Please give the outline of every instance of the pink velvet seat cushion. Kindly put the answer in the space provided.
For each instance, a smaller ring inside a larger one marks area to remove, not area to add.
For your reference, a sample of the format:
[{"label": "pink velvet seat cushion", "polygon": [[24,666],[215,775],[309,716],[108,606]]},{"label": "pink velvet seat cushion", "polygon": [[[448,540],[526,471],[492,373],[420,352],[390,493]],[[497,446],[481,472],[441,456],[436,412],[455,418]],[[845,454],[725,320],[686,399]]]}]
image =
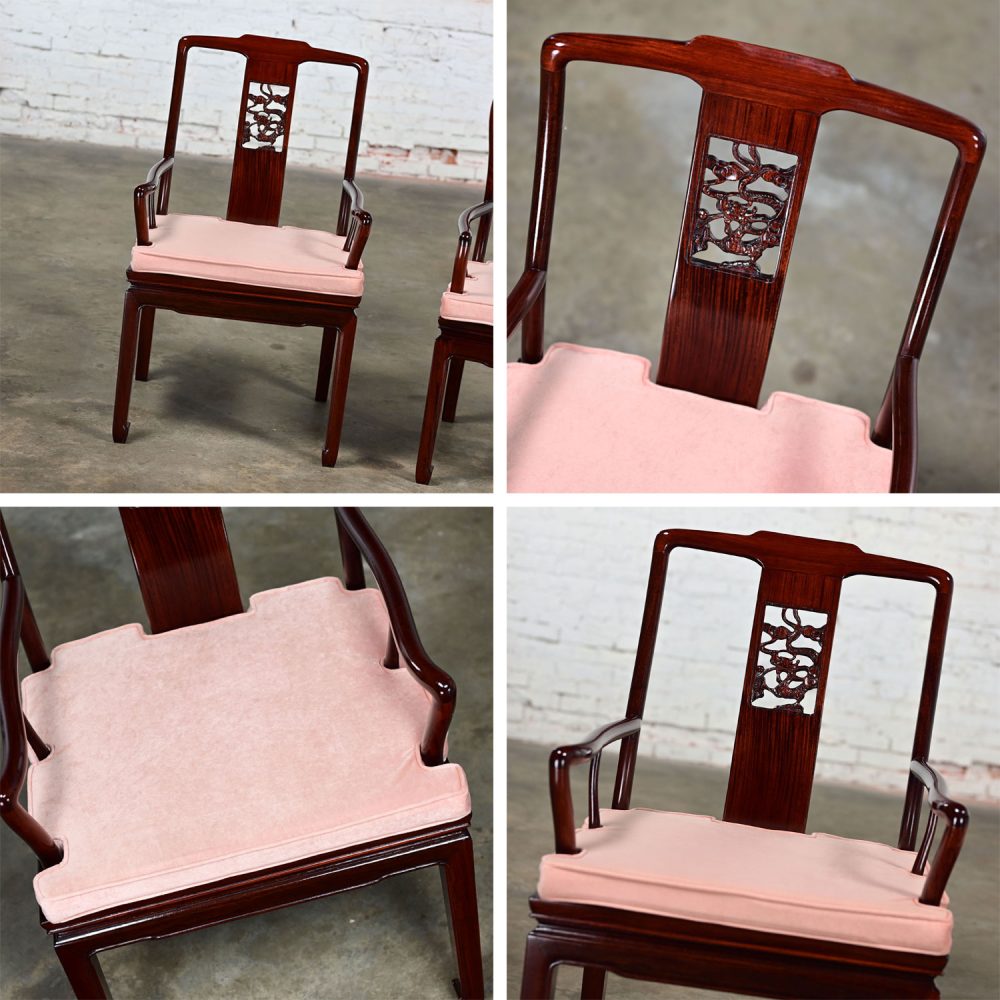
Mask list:
[{"label": "pink velvet seat cushion", "polygon": [[542,899],[590,904],[774,933],[922,954],[945,955],[950,952],[953,918],[946,906],[927,906],[918,901],[926,877],[910,873],[915,854],[872,842],[845,839],[824,834],[801,834],[723,822],[710,817],[642,809],[620,810],[601,810],[602,828],[580,830],[577,835],[578,855],[555,854],[542,857],[538,894]]},{"label": "pink velvet seat cushion", "polygon": [[493,325],[493,262],[483,262],[467,261],[467,274],[464,291],[460,294],[452,293],[450,284],[442,296],[440,314],[442,318],[458,321]]},{"label": "pink velvet seat cushion", "polygon": [[278,288],[360,298],[364,290],[363,264],[356,270],[346,269],[348,255],[343,249],[344,237],[325,232],[286,226],[279,227],[232,222],[221,218],[179,214],[156,216],[156,228],[150,230],[151,246],[133,246],[130,264],[132,271],[158,273],[251,285],[264,288]]},{"label": "pink velvet seat cushion", "polygon": [[892,453],[869,440],[869,417],[853,409],[784,392],[775,392],[760,410],[653,384],[648,359],[617,352],[567,344],[554,344],[537,365],[511,364],[508,370],[508,489],[516,492],[887,492],[890,485]]},{"label": "pink velvet seat cushion", "polygon": [[36,897],[47,919],[56,922],[224,878],[462,819],[471,812],[464,771],[454,763],[429,768],[420,760],[419,743],[429,715],[430,697],[405,666],[391,671],[381,665],[389,625],[378,590],[346,591],[337,579],[320,579],[254,596],[247,613],[151,636],[134,623],[55,648],[50,669],[26,677],[22,686],[25,714],[54,750],[45,760],[30,765],[27,808],[64,847],[64,860],[35,876]]}]

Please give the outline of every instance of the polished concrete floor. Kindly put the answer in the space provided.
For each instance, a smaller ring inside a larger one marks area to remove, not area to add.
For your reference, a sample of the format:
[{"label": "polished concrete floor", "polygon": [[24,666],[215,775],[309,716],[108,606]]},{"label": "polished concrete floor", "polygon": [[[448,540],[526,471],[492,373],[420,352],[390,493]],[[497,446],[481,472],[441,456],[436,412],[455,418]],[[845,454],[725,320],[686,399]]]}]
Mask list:
[{"label": "polished concrete floor", "polygon": [[[174,938],[138,944],[104,953],[101,964],[117,998],[275,999],[293,997],[327,998],[454,997],[450,981],[455,974],[438,872],[426,869],[322,900]],[[485,509],[395,509],[369,510],[370,520],[396,561],[428,653],[455,677],[460,695],[449,740],[450,757],[467,770],[474,805],[473,826],[486,984],[492,984],[492,605],[491,512]],[[5,514],[27,587],[46,641],[52,645],[126,622],[146,620],[117,512],[104,509],[6,509]],[[330,510],[228,509],[225,516],[243,595],[340,571],[335,528]],[[29,850],[3,826],[0,836],[0,994],[5,1000],[68,997],[68,988],[45,932],[41,930],[31,884],[36,867]]]},{"label": "polished concrete floor", "polygon": [[[887,383],[954,159],[954,149],[941,140],[836,111],[823,118],[789,268],[762,400],[779,388],[876,413]],[[689,170],[701,89],[685,78],[626,68],[577,63],[568,68],[564,138],[546,308],[546,343],[564,340],[657,358]],[[529,214],[537,118],[540,44],[553,32],[605,32],[682,39],[708,33],[802,53],[843,64],[853,75],[943,106],[975,121],[995,143],[998,133],[998,5],[992,0],[895,0],[812,3],[790,0],[748,4],[735,0],[699,3],[688,0],[548,0],[508,0],[508,289],[521,272]],[[919,491],[995,492],[1000,486],[1000,334],[998,330],[998,156],[988,151],[929,335],[920,371]]]},{"label": "polished concrete floor", "polygon": [[[1000,997],[997,915],[1000,910],[1000,873],[997,860],[1000,849],[1000,814],[994,807],[972,807],[969,834],[947,888],[956,920],[953,949],[949,964],[937,983],[944,1000],[974,1000]],[[508,861],[507,884],[508,912],[508,995],[519,996],[525,936],[533,925],[526,902],[536,886],[539,856],[552,851],[552,828],[548,798],[547,759],[552,747],[513,741],[508,744]],[[843,785],[815,784],[808,828],[844,836],[893,843],[897,834],[903,798]],[[632,804],[718,816],[724,803],[728,774],[723,769],[643,758],[638,765]],[[649,983],[608,976],[607,998],[673,998],[711,1000],[728,994]],[[581,972],[566,966],[557,973],[557,998],[579,997]],[[574,775],[574,800],[577,818],[586,814],[585,767]],[[614,754],[602,766],[602,801],[607,801],[615,772]]]},{"label": "polished concrete floor", "polygon": [[[360,177],[375,222],[365,255],[366,291],[360,310],[340,456],[335,470],[319,465],[327,408],[313,399],[321,331],[184,316],[163,312],[157,315],[150,380],[133,388],[129,442],[115,446],[110,435],[125,269],[135,237],[131,193],[156,156],[109,147],[4,137],[0,143],[0,213],[3,229],[0,287],[3,301],[0,370],[0,488],[7,491],[152,492],[360,492],[427,491],[414,482],[416,456],[441,292],[448,282],[457,241],[456,216],[482,196],[479,187]],[[492,376],[484,366],[468,365],[456,422],[439,432],[432,491],[489,491],[492,478]],[[312,228],[333,228],[339,203],[339,174],[312,169],[288,169],[281,223]],[[178,157],[171,209],[194,214],[224,214],[230,165],[222,158]]]}]

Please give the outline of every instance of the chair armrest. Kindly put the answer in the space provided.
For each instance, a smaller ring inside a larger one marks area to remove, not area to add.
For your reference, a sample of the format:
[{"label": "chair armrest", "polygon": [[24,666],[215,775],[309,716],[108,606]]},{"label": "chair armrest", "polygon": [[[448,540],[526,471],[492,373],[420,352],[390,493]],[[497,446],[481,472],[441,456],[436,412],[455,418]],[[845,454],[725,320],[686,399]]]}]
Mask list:
[{"label": "chair armrest", "polygon": [[600,828],[600,811],[598,797],[599,770],[601,754],[605,747],[626,737],[639,732],[642,720],[638,717],[619,721],[600,728],[591,733],[584,742],[560,747],[552,751],[549,762],[550,794],[554,821],[556,853],[577,853],[575,838],[575,825],[569,767],[586,760],[590,761],[588,812],[589,827]]},{"label": "chair armrest", "polygon": [[891,434],[893,458],[890,491],[895,492],[912,492],[915,486],[917,469],[917,390],[918,358],[900,353],[895,364],[891,393]]},{"label": "chair armrest", "polygon": [[340,219],[338,221],[338,234],[346,227],[344,248],[348,253],[347,269],[352,270],[358,269],[364,249],[368,240],[373,220],[371,214],[364,210],[364,196],[359,186],[352,180],[344,179]]},{"label": "chair armrest", "polygon": [[947,881],[953,868],[965,837],[969,822],[969,814],[965,806],[949,798],[944,780],[925,760],[912,760],[909,771],[927,788],[929,809],[927,827],[912,870],[916,874],[923,874],[929,853],[938,818],[943,818],[947,824],[919,901],[928,905],[940,905]]},{"label": "chair armrest", "polygon": [[34,852],[45,868],[62,860],[63,851],[38,822],[24,809],[19,800],[28,765],[26,721],[21,708],[18,681],[17,662],[25,598],[22,581],[16,574],[3,580],[0,610],[0,727],[2,731],[2,766],[0,770],[0,817]]},{"label": "chair armrest", "polygon": [[536,270],[526,270],[519,279],[507,299],[507,334],[509,338],[539,297],[545,285],[547,272]]},{"label": "chair armrest", "polygon": [[458,221],[459,240],[454,261],[450,289],[455,294],[463,294],[467,269],[467,261],[472,240],[471,223],[477,219],[483,219],[479,227],[473,259],[482,263],[485,252],[493,206],[492,201],[485,201],[463,211],[460,215]]},{"label": "chair armrest", "polygon": [[[421,744],[421,755],[425,765],[435,766],[446,762],[445,743],[457,696],[457,689],[454,680],[429,657],[420,640],[400,577],[384,546],[360,511],[355,508],[336,508],[336,516],[339,526],[355,549],[345,551],[346,586],[350,589],[361,589],[364,585],[360,556],[367,562],[384,598],[390,622],[391,636],[401,657],[421,685],[431,693],[433,703]],[[341,534],[342,548],[346,548]]]},{"label": "chair armrest", "polygon": [[[172,156],[161,158],[149,171],[145,182],[135,187],[133,197],[136,228],[136,241],[139,246],[150,246],[149,230],[156,228],[155,218],[157,210],[157,204],[164,205],[166,192],[169,187],[169,173],[172,169],[174,161]],[[166,183],[162,181],[166,174]],[[158,195],[154,201],[153,195]]]}]

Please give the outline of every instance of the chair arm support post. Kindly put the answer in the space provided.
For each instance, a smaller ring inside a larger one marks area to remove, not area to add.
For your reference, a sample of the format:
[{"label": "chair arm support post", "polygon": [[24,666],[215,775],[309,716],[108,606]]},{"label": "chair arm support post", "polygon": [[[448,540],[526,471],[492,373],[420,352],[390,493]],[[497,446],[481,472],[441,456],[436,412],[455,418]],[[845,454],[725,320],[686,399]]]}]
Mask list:
[{"label": "chair arm support post", "polygon": [[600,811],[598,797],[598,786],[600,757],[604,748],[631,735],[638,733],[641,727],[642,718],[629,718],[597,729],[580,743],[559,747],[552,751],[549,762],[550,793],[554,824],[556,853],[577,853],[574,814],[570,781],[570,767],[585,760],[590,760],[588,819],[591,828],[600,827]]},{"label": "chair arm support post", "polygon": [[[425,765],[435,766],[446,762],[445,744],[457,697],[455,681],[429,657],[420,640],[398,571],[380,540],[362,514],[355,508],[336,508],[338,527],[368,564],[384,599],[390,623],[391,633],[400,656],[422,686],[432,694],[433,703],[421,743],[421,755]],[[342,552],[346,544],[342,541]]]},{"label": "chair arm support post", "polygon": [[536,302],[544,289],[547,275],[545,271],[533,270],[526,270],[521,276],[510,293],[507,300],[507,336],[510,337],[522,322],[529,311]]},{"label": "chair arm support post", "polygon": [[924,759],[911,760],[910,772],[926,789],[930,812],[928,819],[928,829],[912,869],[915,874],[922,874],[929,852],[934,830],[940,817],[946,825],[928,877],[919,901],[926,905],[940,905],[948,879],[957,859],[969,825],[969,815],[966,807],[948,797],[947,788],[943,779]]},{"label": "chair arm support post", "polygon": [[146,181],[135,188],[133,196],[136,231],[136,241],[139,246],[150,246],[149,230],[156,228],[156,211],[165,211],[169,190],[170,179],[172,175],[173,156],[166,156],[151,167],[147,175]]},{"label": "chair arm support post", "polygon": [[[460,215],[458,221],[459,240],[454,261],[450,287],[450,291],[456,294],[463,294],[468,260],[472,243],[471,225],[477,218],[481,220],[476,239],[475,248],[471,258],[479,263],[483,260],[489,232],[489,220],[492,215],[493,205],[491,201],[484,201],[463,211]],[[486,225],[485,236],[482,228]]]},{"label": "chair arm support post", "polygon": [[347,270],[357,270],[370,234],[373,218],[364,208],[364,195],[359,186],[352,179],[344,179],[343,184],[340,210],[338,218],[337,234],[345,237],[344,249],[348,254],[348,260],[345,266]]},{"label": "chair arm support post", "polygon": [[0,817],[34,852],[45,868],[58,863],[62,857],[62,850],[38,822],[24,809],[19,800],[28,768],[26,723],[21,708],[18,681],[17,663],[24,604],[24,590],[20,576],[9,576],[2,581],[3,596],[0,611],[0,724],[3,756],[0,772]]}]

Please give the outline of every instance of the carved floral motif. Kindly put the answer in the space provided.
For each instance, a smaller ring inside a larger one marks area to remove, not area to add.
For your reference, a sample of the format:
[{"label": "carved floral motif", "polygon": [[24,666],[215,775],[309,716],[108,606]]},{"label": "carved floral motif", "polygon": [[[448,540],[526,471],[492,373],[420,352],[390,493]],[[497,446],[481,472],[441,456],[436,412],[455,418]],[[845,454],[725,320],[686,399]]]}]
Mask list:
[{"label": "carved floral motif", "polygon": [[[762,268],[761,258],[768,249],[780,246],[784,229],[786,208],[798,161],[789,154],[767,151],[777,158],[792,161],[787,167],[763,162],[757,147],[749,143],[731,142],[732,160],[725,160],[711,151],[730,141],[712,137],[704,160],[699,202],[690,239],[690,254],[700,263],[756,277],[769,277],[777,269],[772,261]],[[714,246],[722,254],[712,252],[709,246]]]},{"label": "carved floral motif", "polygon": [[283,149],[285,130],[285,122],[290,91],[289,87],[274,84],[251,82],[248,89],[242,136],[242,147],[255,149],[266,148],[280,153]]},{"label": "carved floral motif", "polygon": [[751,701],[761,703],[756,707],[782,710],[798,714],[814,714],[819,676],[818,664],[824,645],[828,616],[824,613],[766,605],[758,651],[758,658],[752,685]]}]

